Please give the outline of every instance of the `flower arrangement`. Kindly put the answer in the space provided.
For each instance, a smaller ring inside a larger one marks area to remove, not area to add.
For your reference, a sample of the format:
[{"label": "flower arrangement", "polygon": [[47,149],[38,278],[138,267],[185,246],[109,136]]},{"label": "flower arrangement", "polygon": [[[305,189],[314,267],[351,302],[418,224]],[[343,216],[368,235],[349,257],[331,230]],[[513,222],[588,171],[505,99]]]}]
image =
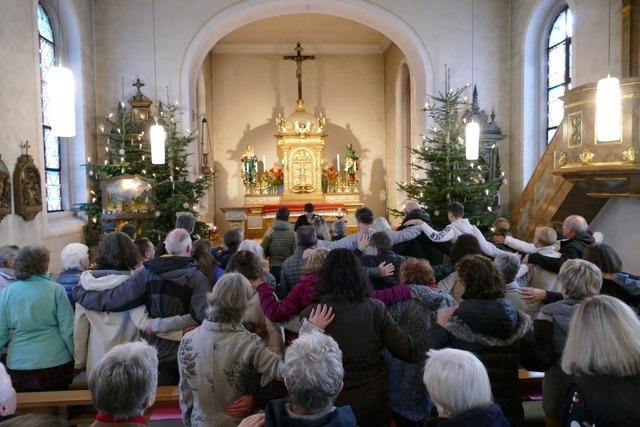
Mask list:
[{"label": "flower arrangement", "polygon": [[283,184],[283,172],[282,168],[278,165],[277,165],[272,168],[267,170],[265,174],[266,174],[266,179],[269,186],[274,187],[278,186]]},{"label": "flower arrangement", "polygon": [[338,183],[338,179],[340,175],[338,171],[335,166],[331,165],[332,166],[326,166],[323,170],[323,174],[329,186],[334,186]]}]

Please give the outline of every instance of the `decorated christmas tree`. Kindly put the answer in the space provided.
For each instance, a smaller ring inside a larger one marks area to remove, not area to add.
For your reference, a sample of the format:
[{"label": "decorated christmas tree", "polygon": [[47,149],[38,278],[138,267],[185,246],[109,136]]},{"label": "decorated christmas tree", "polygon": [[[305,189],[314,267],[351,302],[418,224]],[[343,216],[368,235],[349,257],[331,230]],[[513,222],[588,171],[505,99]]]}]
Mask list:
[{"label": "decorated christmas tree", "polygon": [[440,229],[448,224],[447,211],[448,205],[456,200],[465,206],[465,216],[472,224],[476,225],[482,230],[487,230],[497,216],[498,200],[498,192],[503,180],[501,176],[494,178],[490,177],[484,160],[482,144],[479,160],[472,161],[466,160],[464,135],[465,131],[465,123],[462,117],[463,111],[468,105],[465,94],[469,87],[453,89],[447,86],[444,93],[440,93],[436,96],[430,96],[425,108],[431,123],[430,127],[423,137],[422,146],[412,150],[412,176],[410,182],[398,184],[400,189],[406,192],[408,198],[419,203],[431,214],[432,223]]},{"label": "decorated christmas tree", "polygon": [[[88,244],[95,244],[99,235],[106,227],[108,218],[113,216],[111,212],[106,211],[103,204],[101,187],[104,182],[118,176],[131,175],[139,177],[141,181],[149,184],[151,190],[147,209],[151,209],[148,215],[142,214],[135,221],[141,234],[149,238],[155,243],[161,241],[174,226],[177,212],[189,212],[198,217],[198,202],[206,193],[214,178],[214,171],[207,167],[203,167],[198,176],[192,177],[190,173],[188,147],[195,139],[195,132],[191,132],[186,135],[181,132],[178,125],[182,112],[179,106],[160,102],[156,110],[158,124],[162,125],[166,132],[165,155],[165,164],[152,164],[149,139],[149,125],[144,116],[135,118],[136,112],[120,101],[114,114],[109,114],[100,130],[100,136],[106,137],[105,158],[101,163],[93,162],[88,158],[85,166],[90,182],[89,202],[78,206],[78,210],[86,213],[89,222],[85,227],[85,237]],[[197,221],[195,234],[206,235],[206,226],[203,222]]]}]

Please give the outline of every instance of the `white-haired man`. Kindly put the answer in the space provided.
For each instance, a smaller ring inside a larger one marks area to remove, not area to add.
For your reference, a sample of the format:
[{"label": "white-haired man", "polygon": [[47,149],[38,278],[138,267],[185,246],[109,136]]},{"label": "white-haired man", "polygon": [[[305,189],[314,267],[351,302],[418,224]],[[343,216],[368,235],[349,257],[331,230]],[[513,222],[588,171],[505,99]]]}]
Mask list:
[{"label": "white-haired man", "polygon": [[581,258],[586,248],[595,242],[593,235],[588,230],[588,225],[586,221],[582,216],[576,215],[570,215],[563,221],[562,230],[563,235],[566,240],[560,241],[560,258],[553,258],[536,253],[528,255],[524,260],[525,263],[537,265],[546,270],[554,273],[558,273],[563,263],[570,259],[577,259]]},{"label": "white-haired man", "polygon": [[12,283],[16,281],[15,274],[13,270],[14,261],[19,250],[19,247],[15,245],[5,245],[0,247],[0,291],[7,287]]},{"label": "white-haired man", "polygon": [[60,257],[64,269],[55,281],[63,286],[71,304],[72,308],[75,308],[75,301],[72,294],[74,287],[79,283],[82,272],[89,268],[90,264],[89,253],[89,248],[85,245],[81,243],[70,243],[62,249]]},{"label": "white-haired man", "polygon": [[131,343],[121,344],[112,348],[101,360],[92,371],[89,377],[89,387],[94,405],[98,411],[95,422],[90,427],[122,426],[139,427],[146,426],[147,422],[143,414],[145,409],[154,403],[158,379],[158,357],[155,349],[142,341]]},{"label": "white-haired man", "polygon": [[284,381],[289,394],[286,401],[281,399],[273,400],[268,403],[264,414],[257,414],[243,420],[239,427],[252,427],[263,426],[267,427],[286,426],[308,427],[329,426],[357,427],[355,416],[349,406],[335,407],[334,403],[343,386],[344,369],[342,363],[342,353],[336,341],[331,337],[318,332],[313,332],[302,336],[294,341],[285,354]]},{"label": "white-haired man", "polygon": [[[175,229],[167,235],[164,244],[169,255],[154,259],[144,264],[144,268],[141,269],[119,286],[105,291],[88,291],[79,286],[74,289],[74,296],[77,302],[87,309],[99,311],[125,311],[145,304],[151,318],[162,318],[190,314],[192,318],[200,322],[206,317],[206,295],[212,288],[207,278],[197,267],[190,256],[192,243],[189,233],[183,229]],[[175,385],[179,381],[177,357],[179,342],[167,340],[154,335],[146,335],[146,340],[157,348],[159,360],[159,385]]]}]

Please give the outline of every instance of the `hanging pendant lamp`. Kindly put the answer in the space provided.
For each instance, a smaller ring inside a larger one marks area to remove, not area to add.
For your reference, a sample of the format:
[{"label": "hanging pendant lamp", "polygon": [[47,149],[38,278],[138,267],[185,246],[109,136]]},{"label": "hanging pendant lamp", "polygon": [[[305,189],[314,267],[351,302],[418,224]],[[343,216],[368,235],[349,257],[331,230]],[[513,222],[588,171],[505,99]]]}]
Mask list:
[{"label": "hanging pendant lamp", "polygon": [[619,79],[610,76],[610,63],[611,51],[610,46],[611,30],[610,26],[611,18],[611,1],[609,1],[609,65],[608,67],[609,71],[607,77],[599,80],[597,84],[596,99],[596,130],[598,142],[604,142],[619,141],[622,135],[621,122],[621,91]]},{"label": "hanging pendant lamp", "polygon": [[472,120],[465,125],[465,155],[467,160],[477,160],[479,157],[479,147],[480,127],[478,123]]},{"label": "hanging pendant lamp", "polygon": [[150,127],[151,160],[152,164],[165,164],[165,154],[166,132],[163,126],[157,123]]},{"label": "hanging pendant lamp", "polygon": [[72,137],[76,135],[75,104],[75,84],[72,71],[68,68],[59,65],[51,68],[48,74],[48,86],[50,89],[52,118],[51,125],[51,130],[53,135],[59,137]]},{"label": "hanging pendant lamp", "polygon": [[[167,135],[163,126],[159,124],[157,118],[155,124],[150,127],[150,133],[149,133],[151,149],[151,160],[152,164],[165,164],[165,148]],[[157,102],[157,72],[156,49],[155,12],[155,0],[152,0],[153,34],[154,67],[154,75],[155,97]]]},{"label": "hanging pendant lamp", "polygon": [[[478,123],[474,121],[474,117],[472,115],[465,127],[465,156],[467,160],[477,160],[479,157],[479,147],[480,127]],[[472,27],[471,31],[472,39],[471,67],[472,75],[472,86],[473,88],[474,72],[474,1],[472,0]]]}]

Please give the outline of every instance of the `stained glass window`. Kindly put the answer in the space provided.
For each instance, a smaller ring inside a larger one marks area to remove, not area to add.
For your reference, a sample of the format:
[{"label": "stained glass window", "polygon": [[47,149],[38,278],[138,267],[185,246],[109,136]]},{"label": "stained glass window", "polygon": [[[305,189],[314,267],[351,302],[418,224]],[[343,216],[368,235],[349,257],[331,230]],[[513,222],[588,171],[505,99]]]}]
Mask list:
[{"label": "stained glass window", "polygon": [[547,144],[550,143],[563,118],[563,102],[560,98],[564,95],[565,90],[571,89],[571,74],[572,36],[573,20],[571,12],[569,8],[565,7],[557,16],[552,25],[548,34],[548,40],[546,50],[547,75],[546,94],[546,109],[547,119],[546,140]]},{"label": "stained glass window", "polygon": [[45,164],[45,188],[47,207],[48,212],[63,211],[62,198],[60,140],[51,134],[51,107],[48,83],[48,72],[56,63],[53,30],[50,19],[42,5],[38,3],[37,12],[37,18],[39,37],[39,52],[41,87],[42,129]]}]

